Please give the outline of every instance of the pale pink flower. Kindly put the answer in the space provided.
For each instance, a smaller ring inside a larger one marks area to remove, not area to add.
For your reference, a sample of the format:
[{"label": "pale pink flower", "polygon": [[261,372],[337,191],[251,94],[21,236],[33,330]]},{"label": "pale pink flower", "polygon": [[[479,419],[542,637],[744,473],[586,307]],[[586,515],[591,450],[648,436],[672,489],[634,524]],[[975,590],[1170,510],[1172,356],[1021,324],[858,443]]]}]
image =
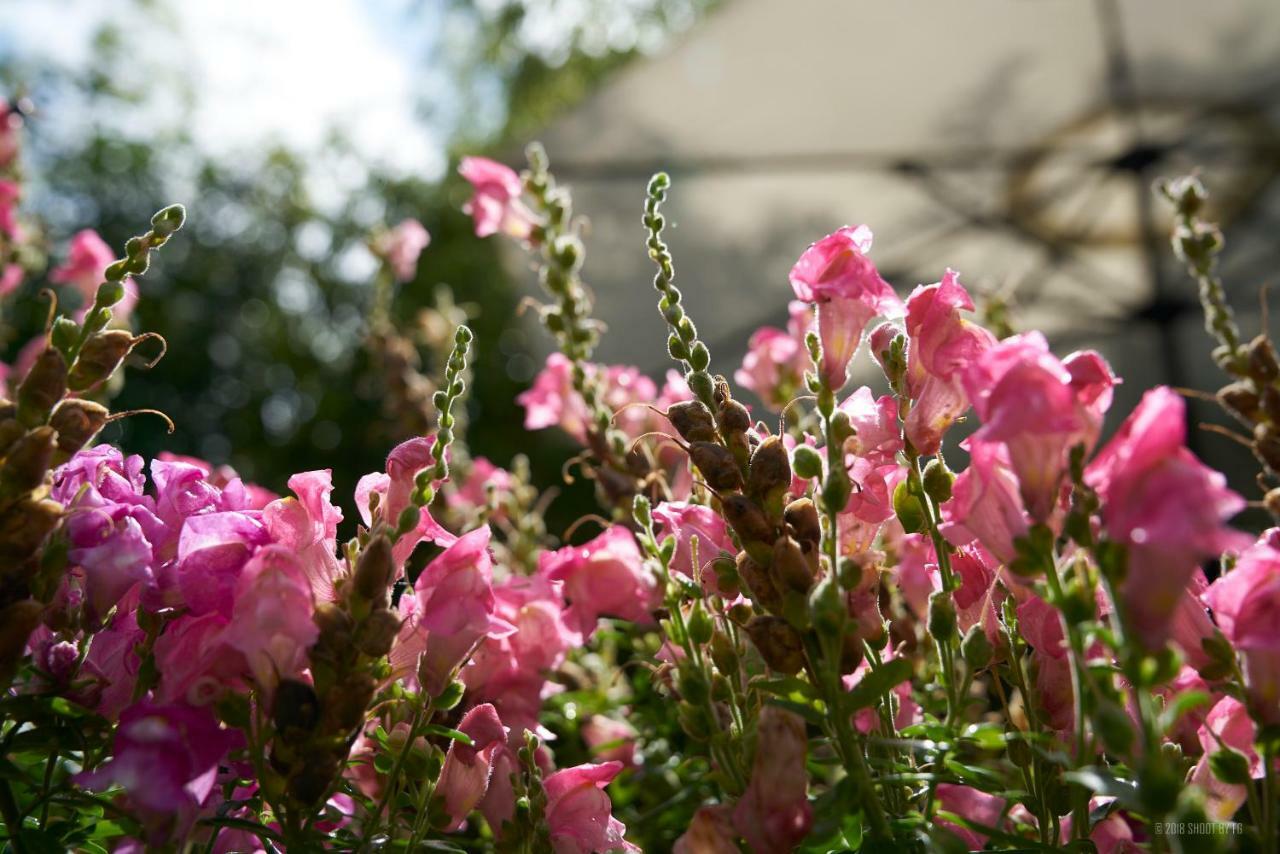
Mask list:
[{"label": "pale pink flower", "polygon": [[0,297],[7,296],[17,290],[23,280],[25,272],[21,265],[13,263],[0,266]]},{"label": "pale pink flower", "polygon": [[517,401],[526,411],[524,426],[526,430],[538,430],[557,425],[582,445],[586,443],[589,414],[582,399],[573,388],[573,363],[563,354],[557,352],[549,355],[544,368],[535,378],[532,386],[516,397]]},{"label": "pale pink flower", "polygon": [[1265,532],[1258,542],[1244,551],[1231,571],[1216,579],[1204,595],[1204,600],[1213,610],[1214,619],[1241,656],[1246,685],[1251,703],[1268,724],[1280,724],[1280,553],[1270,542],[1280,528]]},{"label": "pale pink flower", "polygon": [[618,761],[628,767],[635,765],[635,758],[637,731],[629,723],[601,715],[592,715],[582,726],[580,732],[593,758],[599,761]]},{"label": "pale pink flower", "polygon": [[887,394],[876,399],[869,387],[861,386],[839,405],[839,409],[847,414],[856,433],[845,445],[846,452],[867,458],[876,463],[892,463],[903,448],[902,436],[898,421],[898,405],[895,396]]},{"label": "pale pink flower", "polygon": [[1222,522],[1243,508],[1244,500],[1227,488],[1224,476],[1201,463],[1185,446],[1185,408],[1182,399],[1170,389],[1161,386],[1146,393],[1139,405],[1086,470],[1086,481],[1097,490],[1102,501],[1101,515],[1107,536],[1127,547],[1127,571],[1117,595],[1137,639],[1148,648],[1157,649],[1170,637],[1171,621],[1184,592],[1199,564],[1229,548],[1242,548],[1249,538],[1226,527]]},{"label": "pale pink flower", "polygon": [[624,767],[619,761],[597,764],[585,764],[555,772],[543,779],[543,787],[547,798],[546,817],[555,854],[587,854],[618,851],[637,852],[641,850],[624,839],[626,827],[611,814],[612,804],[604,789]]},{"label": "pale pink flower", "polygon": [[[472,458],[466,479],[448,494],[448,502],[451,507],[464,512],[475,512],[489,505],[489,492],[491,488],[499,499],[514,487],[514,480],[511,473],[493,463],[485,457],[480,456]],[[502,518],[504,514],[501,507],[497,507],[493,518]]]},{"label": "pale pink flower", "polygon": [[958,475],[953,485],[952,498],[941,507],[944,520],[943,532],[948,540],[958,545],[965,545],[976,540],[1003,563],[1010,563],[1018,556],[1014,541],[1025,536],[1031,525],[1018,490],[1018,482],[1011,469],[1004,447],[996,444],[972,443],[970,466]]},{"label": "pale pink flower", "polygon": [[293,552],[300,567],[309,583],[316,602],[328,602],[335,598],[334,586],[340,566],[337,559],[337,527],[343,516],[342,511],[331,503],[332,471],[328,469],[294,474],[287,483],[296,496],[283,498],[269,504],[263,511],[263,520],[273,541]]},{"label": "pale pink flower", "polygon": [[223,693],[236,676],[243,663],[239,656],[225,645],[223,633],[229,621],[227,617],[217,612],[210,612],[200,616],[180,618],[169,624],[155,642],[154,651],[157,670],[161,678],[155,696],[161,703],[184,703],[194,706],[207,705]]},{"label": "pale pink flower", "polygon": [[494,753],[506,743],[506,730],[492,704],[483,704],[472,708],[462,718],[456,729],[471,738],[471,745],[457,740],[451,741],[435,790],[436,796],[442,798],[450,823],[443,828],[447,833],[459,830],[463,825],[467,816],[480,804],[489,786]]},{"label": "pale pink flower", "polygon": [[806,766],[807,738],[803,720],[796,715],[772,705],[765,705],[759,715],[758,740],[749,783],[733,812],[734,826],[755,852],[791,851],[807,836],[813,822],[813,811],[807,796],[808,773]]},{"label": "pale pink flower", "polygon": [[534,222],[534,216],[521,199],[523,187],[520,177],[510,168],[486,157],[463,157],[459,167],[459,174],[472,185],[473,194],[462,210],[473,217],[476,236],[486,237],[500,231],[516,239],[526,239],[530,236]]},{"label": "pale pink flower", "polygon": [[539,574],[550,580],[563,582],[565,594],[570,603],[565,621],[589,638],[601,616],[619,617],[643,625],[652,624],[651,610],[661,601],[655,576],[646,568],[633,534],[621,525],[614,525],[592,540],[580,546],[567,546],[555,552],[544,552],[539,557]]},{"label": "pale pink flower", "polygon": [[804,338],[813,325],[814,315],[811,304],[794,299],[790,304],[790,319],[787,330],[762,326],[751,335],[742,364],[733,377],[737,383],[755,393],[771,411],[780,412],[803,387],[804,374],[811,364]]},{"label": "pale pink flower", "polygon": [[864,327],[875,315],[900,316],[903,311],[902,303],[888,283],[883,280],[866,254],[871,249],[872,233],[866,225],[854,228],[847,226],[811,245],[803,254],[791,270],[790,281],[798,299],[817,306],[817,325],[823,348],[821,372],[828,385],[837,391],[847,380],[847,365],[860,344]]},{"label": "pale pink flower", "polygon": [[1250,776],[1256,779],[1264,775],[1262,760],[1255,747],[1256,727],[1243,703],[1231,697],[1224,697],[1217,702],[1207,714],[1203,725],[1199,728],[1198,736],[1203,754],[1189,776],[1189,782],[1200,787],[1204,793],[1206,813],[1211,820],[1221,822],[1230,821],[1246,800],[1247,794],[1245,785],[1225,783],[1212,774],[1209,756],[1225,747],[1244,753],[1249,763]]},{"label": "pale pink flower", "polygon": [[917,287],[908,299],[906,327],[909,336],[907,386],[913,404],[907,415],[904,431],[914,448],[922,454],[934,454],[939,450],[943,435],[969,405],[961,379],[966,368],[995,343],[995,338],[986,330],[961,316],[961,312],[973,312],[974,306],[968,293],[958,280],[958,272],[948,269],[940,283]]},{"label": "pale pink flower", "polygon": [[115,259],[115,253],[93,229],[85,229],[76,233],[70,241],[67,258],[63,264],[55,268],[49,275],[50,282],[69,285],[79,292],[85,303],[91,303],[95,298],[98,286],[105,281],[105,270]]},{"label": "pale pink flower", "polygon": [[358,482],[355,491],[355,499],[360,517],[366,526],[372,525],[371,503],[376,497],[381,518],[391,525],[397,525],[402,514],[410,509],[417,514],[418,524],[408,533],[398,538],[393,547],[393,560],[397,568],[397,575],[402,572],[404,563],[420,543],[426,541],[447,547],[458,539],[435,521],[426,507],[414,507],[412,497],[416,487],[416,477],[424,469],[434,464],[434,439],[420,437],[405,441],[391,451],[387,459],[385,473],[374,473],[363,476]]},{"label": "pale pink flower", "polygon": [[308,665],[307,651],[318,638],[319,630],[312,618],[316,602],[311,584],[297,553],[288,546],[272,545],[259,550],[244,569],[237,583],[231,620],[224,633],[225,642],[244,656],[247,667],[259,687],[270,693],[282,678],[297,678]]},{"label": "pale pink flower", "polygon": [[[707,506],[685,502],[662,502],[651,513],[657,524],[659,536],[663,538],[671,534],[677,538],[677,547],[670,564],[672,571],[698,581],[710,592],[720,594],[712,563],[724,553],[733,556],[737,551],[723,517]],[[693,542],[697,538],[698,566],[694,567],[692,562]]]},{"label": "pale pink flower", "polygon": [[409,218],[400,222],[393,228],[378,235],[373,242],[374,251],[386,261],[396,279],[402,282],[410,281],[415,275],[420,254],[430,243],[430,235],[424,226],[416,219]]}]

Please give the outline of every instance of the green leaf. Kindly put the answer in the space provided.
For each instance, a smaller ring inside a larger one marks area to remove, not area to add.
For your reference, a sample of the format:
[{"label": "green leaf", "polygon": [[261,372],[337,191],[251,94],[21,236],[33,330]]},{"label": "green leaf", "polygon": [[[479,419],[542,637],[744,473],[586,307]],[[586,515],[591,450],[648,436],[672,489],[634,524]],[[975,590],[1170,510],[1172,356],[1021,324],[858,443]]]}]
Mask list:
[{"label": "green leaf", "polygon": [[812,701],[818,699],[812,685],[806,681],[795,677],[784,677],[770,678],[756,677],[749,681],[749,687],[774,696],[786,699],[795,699],[797,696],[805,700]]},{"label": "green leaf", "polygon": [[865,674],[861,680],[845,697],[846,711],[851,713],[863,708],[872,706],[900,683],[910,678],[913,670],[911,662],[904,658],[896,658]]},{"label": "green leaf", "polygon": [[1120,780],[1101,768],[1088,767],[1078,770],[1064,773],[1064,779],[1078,784],[1098,794],[1114,797],[1122,804],[1133,809],[1139,809],[1140,805],[1138,789],[1132,782]]},{"label": "green leaf", "polygon": [[1209,705],[1211,699],[1208,693],[1201,691],[1190,691],[1178,695],[1173,701],[1166,706],[1160,716],[1160,728],[1162,732],[1169,732],[1184,715],[1198,708]]},{"label": "green leaf", "polygon": [[793,712],[802,718],[807,722],[819,727],[825,725],[826,717],[812,705],[774,697],[767,699],[767,704]]},{"label": "green leaf", "polygon": [[458,730],[438,725],[428,725],[423,728],[423,733],[429,735],[434,735],[443,737],[460,742],[468,746],[473,746],[474,742],[468,735]]}]

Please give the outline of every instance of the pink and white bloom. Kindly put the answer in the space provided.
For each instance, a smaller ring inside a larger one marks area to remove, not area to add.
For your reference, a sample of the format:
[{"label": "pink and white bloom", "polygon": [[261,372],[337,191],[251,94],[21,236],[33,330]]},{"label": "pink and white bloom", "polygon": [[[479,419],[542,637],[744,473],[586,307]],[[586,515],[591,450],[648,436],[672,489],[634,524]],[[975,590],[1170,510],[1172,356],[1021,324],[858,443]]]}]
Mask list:
[{"label": "pink and white bloom", "polygon": [[378,235],[373,241],[374,252],[383,258],[397,280],[404,282],[411,280],[416,273],[418,260],[421,253],[430,243],[430,233],[417,219],[407,218],[392,228]]},{"label": "pink and white bloom", "polygon": [[373,518],[370,508],[375,499],[381,518],[391,525],[397,525],[404,511],[412,509],[417,514],[418,522],[412,530],[398,539],[393,547],[393,558],[398,574],[402,572],[404,563],[420,543],[426,541],[447,547],[458,539],[435,521],[426,507],[415,507],[412,500],[418,473],[435,463],[434,439],[420,437],[405,441],[392,450],[388,456],[384,473],[372,473],[364,476],[358,481],[355,491],[355,499],[360,517],[366,526],[372,526]]},{"label": "pink and white bloom", "polygon": [[974,311],[974,305],[967,291],[959,282],[958,274],[949,268],[940,283],[918,286],[906,302],[906,327],[909,338],[906,381],[908,392],[913,402],[905,423],[906,436],[917,451],[926,455],[938,453],[944,433],[970,405],[961,381],[964,372],[975,360],[996,343],[993,335],[983,328],[964,318],[961,313]]},{"label": "pink and white bloom", "polygon": [[848,364],[860,344],[865,325],[876,316],[902,316],[903,305],[889,284],[885,282],[867,256],[872,244],[872,232],[866,225],[844,227],[813,244],[804,252],[791,270],[790,280],[797,299],[816,306],[818,331],[822,342],[822,364],[819,369],[828,386],[837,391],[846,383]]},{"label": "pink and white bloom", "polygon": [[751,335],[742,365],[734,374],[735,382],[754,392],[772,412],[780,412],[803,387],[804,374],[811,364],[804,338],[815,322],[811,304],[794,299],[789,305],[790,318],[786,330],[773,327],[761,327]]},{"label": "pink and white bloom", "polygon": [[[659,536],[663,538],[669,535],[677,537],[677,547],[670,564],[671,570],[698,582],[711,593],[720,593],[712,563],[724,553],[733,556],[737,551],[723,517],[705,505],[677,502],[662,502],[653,511],[653,517],[657,523]],[[693,566],[693,542],[697,540],[698,566]]]},{"label": "pink and white bloom", "polygon": [[604,789],[624,769],[621,762],[608,762],[599,764],[585,764],[555,772],[543,779],[543,788],[547,798],[546,817],[555,854],[588,854],[619,851],[636,852],[641,850],[623,838],[627,828],[611,814],[612,804]]},{"label": "pink and white bloom", "polygon": [[656,579],[645,565],[633,535],[624,527],[616,525],[582,546],[567,546],[555,552],[543,552],[539,558],[539,574],[549,580],[563,582],[565,595],[570,604],[565,616],[567,623],[589,638],[601,616],[619,617],[643,625],[652,624],[651,611],[658,606],[660,595]]},{"label": "pink and white bloom", "polygon": [[481,238],[500,232],[518,239],[528,239],[535,221],[534,216],[521,199],[523,184],[518,174],[507,166],[487,158],[471,156],[463,158],[458,169],[460,175],[472,185],[473,194],[462,210],[473,217],[476,235]]},{"label": "pink and white bloom", "polygon": [[1262,761],[1255,747],[1256,727],[1245,706],[1233,697],[1224,697],[1218,701],[1208,713],[1197,734],[1203,754],[1189,776],[1189,782],[1200,787],[1204,793],[1206,812],[1211,820],[1222,822],[1230,821],[1247,799],[1246,786],[1226,783],[1213,775],[1210,765],[1210,755],[1224,748],[1230,748],[1243,753],[1248,760],[1250,776],[1255,779],[1262,777],[1264,772]]},{"label": "pink and white bloom", "polygon": [[1204,595],[1204,600],[1213,610],[1214,617],[1223,633],[1239,653],[1242,660],[1246,686],[1251,704],[1267,724],[1280,724],[1280,552],[1271,543],[1280,529],[1270,529],[1255,544],[1243,552],[1231,571],[1215,580]]},{"label": "pink and white bloom", "polygon": [[895,396],[887,394],[876,398],[869,387],[861,386],[839,405],[839,409],[847,414],[856,434],[846,442],[845,451],[867,459],[876,464],[892,463],[904,446],[898,422],[898,405]]},{"label": "pink and white bloom", "polygon": [[771,705],[765,705],[761,711],[758,727],[758,740],[749,783],[733,812],[734,826],[755,852],[791,851],[807,836],[813,822],[813,811],[807,796],[808,775],[806,765],[807,741],[804,722],[795,714]]},{"label": "pink and white bloom", "polygon": [[1222,523],[1244,507],[1244,499],[1227,488],[1224,476],[1201,463],[1185,446],[1185,407],[1181,397],[1166,386],[1147,391],[1139,405],[1086,470],[1086,482],[1098,491],[1102,504],[1101,514],[1106,535],[1127,547],[1127,570],[1119,591],[1120,603],[1139,641],[1153,650],[1167,642],[1178,603],[1201,562],[1231,548],[1243,548],[1250,540]]}]

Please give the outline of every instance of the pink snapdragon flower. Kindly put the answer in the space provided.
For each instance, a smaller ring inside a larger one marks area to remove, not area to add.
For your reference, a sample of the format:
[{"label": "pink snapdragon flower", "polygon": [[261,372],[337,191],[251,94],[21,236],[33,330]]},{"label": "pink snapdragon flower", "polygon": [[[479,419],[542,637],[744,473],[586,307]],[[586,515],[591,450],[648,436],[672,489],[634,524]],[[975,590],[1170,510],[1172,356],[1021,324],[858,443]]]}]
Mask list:
[{"label": "pink snapdragon flower", "polygon": [[[936,788],[939,809],[943,810],[985,826],[996,827],[1003,812],[1005,800],[968,786],[940,783]],[[977,831],[966,828],[945,819],[939,819],[938,824],[958,836],[974,851],[980,851],[985,847],[987,836]]]},{"label": "pink snapdragon flower", "polygon": [[518,174],[508,167],[487,158],[471,156],[463,158],[459,167],[459,174],[472,185],[473,194],[462,210],[473,217],[476,236],[487,237],[500,231],[520,240],[529,238],[536,219],[521,199],[523,184]]},{"label": "pink snapdragon flower", "polygon": [[962,312],[973,312],[974,305],[967,291],[959,282],[958,273],[949,269],[938,284],[917,286],[907,301],[906,327],[909,338],[906,381],[908,393],[913,402],[905,423],[905,432],[913,447],[922,454],[936,454],[940,447],[943,435],[970,404],[961,380],[965,370],[997,341],[991,333],[962,316]]},{"label": "pink snapdragon flower", "polygon": [[273,541],[294,552],[317,603],[332,601],[336,595],[334,586],[340,567],[337,557],[337,527],[343,517],[342,511],[332,504],[332,470],[327,469],[294,474],[287,483],[297,497],[286,497],[273,502],[263,510],[263,519]]},{"label": "pink snapdragon flower", "polygon": [[673,848],[673,854],[740,854],[740,849],[736,841],[738,835],[733,828],[729,807],[718,805],[701,807],[694,815],[686,832],[677,839]]},{"label": "pink snapdragon flower", "polygon": [[483,526],[458,539],[425,567],[415,583],[414,596],[401,596],[400,607],[403,623],[390,655],[391,664],[398,675],[418,680],[433,697],[443,690],[477,644],[487,636],[505,636],[515,628],[495,615],[496,602],[492,586],[492,560],[489,550],[490,528]]},{"label": "pink snapdragon flower", "polygon": [[20,131],[24,123],[21,115],[10,103],[7,99],[0,97],[0,170],[6,169],[16,160],[21,144]]},{"label": "pink snapdragon flower", "polygon": [[1094,352],[1078,352],[1060,362],[1051,352],[1043,336],[1036,332],[1009,338],[985,350],[964,372],[964,385],[984,425],[969,442],[1004,444],[1026,508],[1036,522],[1048,522],[1057,505],[1073,448],[1081,444],[1088,453],[1099,436],[1104,414],[1110,405],[1116,381],[1104,359]]},{"label": "pink snapdragon flower", "polygon": [[[367,527],[373,525],[373,516],[370,510],[371,503],[376,499],[381,518],[391,525],[396,525],[404,512],[413,506],[412,501],[418,473],[435,463],[433,439],[420,437],[405,441],[392,450],[388,456],[384,473],[372,473],[364,476],[358,481],[355,491],[355,500],[361,519]],[[398,538],[393,548],[393,557],[398,573],[402,572],[404,563],[420,543],[426,541],[447,547],[458,539],[435,521],[426,507],[414,508],[419,521],[411,532]]]},{"label": "pink snapdragon flower", "polygon": [[98,286],[105,281],[105,270],[115,259],[115,253],[93,229],[85,229],[76,233],[69,242],[67,259],[49,274],[50,281],[56,284],[69,285],[79,292],[84,302],[89,304],[95,298]]},{"label": "pink snapdragon flower", "polygon": [[25,272],[21,265],[13,263],[0,266],[0,297],[8,296],[18,289],[24,280]]},{"label": "pink snapdragon flower", "polygon": [[621,762],[608,762],[599,764],[584,764],[555,772],[544,779],[543,786],[547,798],[546,815],[552,846],[556,854],[588,854],[619,851],[636,852],[641,850],[623,838],[627,828],[611,814],[612,804],[604,789],[624,768]]},{"label": "pink snapdragon flower", "polygon": [[[663,502],[653,509],[653,517],[657,523],[659,536],[663,538],[671,534],[677,538],[677,547],[670,564],[670,570],[701,583],[710,592],[721,595],[712,564],[724,552],[734,556],[737,551],[723,517],[707,506],[685,502]],[[697,538],[698,566],[693,566],[693,541]]]},{"label": "pink snapdragon flower", "polygon": [[803,387],[804,373],[811,365],[804,338],[815,322],[811,304],[795,299],[789,305],[790,318],[786,330],[773,327],[762,327],[751,334],[742,365],[734,374],[735,381],[761,398],[767,408],[775,412],[781,411]]},{"label": "pink snapdragon flower", "polygon": [[155,697],[161,702],[203,706],[218,698],[240,675],[241,658],[226,645],[225,631],[230,619],[221,613],[211,612],[198,616],[184,616],[173,621],[155,641],[154,650],[156,668],[161,677]]},{"label": "pink snapdragon flower", "polygon": [[430,243],[430,233],[417,219],[407,218],[392,228],[376,236],[372,243],[373,250],[379,257],[383,258],[397,280],[404,282],[411,280],[416,273],[418,260],[422,252]]},{"label": "pink snapdragon flower", "polygon": [[966,545],[976,540],[1003,563],[1012,563],[1017,556],[1015,541],[1026,535],[1030,527],[1030,521],[1024,509],[1016,477],[1013,473],[1004,447],[996,444],[974,443],[970,449],[970,466],[958,475],[953,485],[952,498],[943,505],[942,512],[945,523],[942,530],[949,541],[957,545]]},{"label": "pink snapdragon flower", "polygon": [[[456,488],[448,494],[447,499],[450,507],[463,512],[474,513],[489,507],[489,491],[493,490],[498,500],[511,491],[515,484],[514,475],[484,457],[472,458],[465,480],[458,484]],[[500,506],[495,513],[494,518],[503,518],[503,512]]]},{"label": "pink snapdragon flower", "polygon": [[1157,650],[1169,637],[1172,619],[1182,596],[1200,563],[1228,549],[1245,547],[1249,538],[1226,527],[1222,522],[1243,508],[1244,500],[1227,488],[1224,476],[1208,468],[1185,447],[1185,407],[1181,397],[1165,386],[1148,391],[1133,413],[1085,471],[1086,482],[1098,491],[1102,504],[1101,515],[1107,536],[1127,547],[1127,569],[1119,591],[1120,603],[1140,643]]},{"label": "pink snapdragon flower", "polygon": [[1242,752],[1248,760],[1250,776],[1255,779],[1264,776],[1263,762],[1255,747],[1256,727],[1244,704],[1232,697],[1223,697],[1211,708],[1197,734],[1203,753],[1189,776],[1189,782],[1200,787],[1204,793],[1206,813],[1212,821],[1229,822],[1248,798],[1245,785],[1224,783],[1213,774],[1210,765],[1210,756],[1224,747]]},{"label": "pink snapdragon flower", "polygon": [[804,252],[791,270],[790,281],[798,299],[816,306],[818,330],[823,350],[820,371],[827,385],[835,391],[846,383],[848,364],[860,344],[864,327],[874,316],[901,316],[904,307],[890,285],[882,279],[874,265],[866,256],[872,245],[872,232],[866,225],[844,227],[813,244]]},{"label": "pink snapdragon flower", "polygon": [[792,851],[808,834],[813,822],[813,811],[807,796],[808,775],[806,765],[807,741],[804,722],[795,714],[771,705],[765,705],[760,713],[757,746],[747,789],[738,802],[733,813],[734,826],[747,841],[754,852]]},{"label": "pink snapdragon flower", "polygon": [[638,735],[636,729],[627,722],[600,715],[593,715],[582,726],[580,732],[594,759],[601,761],[617,761],[628,767],[635,765],[636,739]]},{"label": "pink snapdragon flower", "polygon": [[243,655],[249,672],[261,689],[270,693],[282,678],[297,678],[308,665],[307,650],[318,640],[319,630],[312,618],[316,603],[311,582],[297,553],[292,548],[275,545],[258,550],[238,579],[232,616],[224,634],[227,644]]},{"label": "pink snapdragon flower", "polygon": [[892,463],[904,446],[898,422],[898,404],[895,396],[887,394],[876,399],[869,387],[861,386],[840,404],[839,409],[847,414],[856,432],[846,443],[845,451],[867,459],[876,464]]},{"label": "pink snapdragon flower", "polygon": [[1241,656],[1247,690],[1251,704],[1268,724],[1280,724],[1280,552],[1272,544],[1280,529],[1272,529],[1262,535],[1258,542],[1244,551],[1231,571],[1216,579],[1204,595],[1204,600],[1211,608],[1219,627]]},{"label": "pink snapdragon flower", "polygon": [[124,711],[115,734],[111,758],[97,769],[77,775],[76,782],[83,787],[100,791],[118,785],[126,790],[129,805],[147,830],[149,843],[156,845],[184,838],[191,828],[201,807],[214,789],[219,764],[228,751],[242,743],[239,733],[221,728],[210,710],[179,705],[156,705],[141,701]]},{"label": "pink snapdragon flower", "polygon": [[492,704],[483,704],[472,708],[463,717],[456,728],[471,739],[470,745],[456,740],[451,742],[436,785],[435,796],[441,798],[450,821],[444,828],[447,833],[461,829],[467,816],[480,804],[489,786],[494,753],[506,743],[506,730]]},{"label": "pink snapdragon flower", "polygon": [[21,187],[17,182],[6,179],[0,179],[0,236],[16,241],[21,239],[21,229],[17,219],[17,205],[21,197]]},{"label": "pink snapdragon flower", "polygon": [[582,546],[567,546],[555,552],[543,552],[539,557],[539,574],[549,580],[563,582],[565,594],[570,604],[565,616],[566,622],[588,638],[592,635],[601,616],[620,617],[644,626],[652,623],[651,610],[659,605],[660,597],[656,579],[646,567],[632,533],[621,525],[615,525]]},{"label": "pink snapdragon flower", "polygon": [[[543,369],[535,378],[531,387],[517,396],[517,402],[525,408],[525,429],[533,431],[558,426],[580,444],[587,444],[591,417],[585,402],[573,385],[574,364],[566,356],[557,352],[549,355]],[[656,427],[654,414],[641,404],[661,402],[656,384],[635,367],[619,365],[608,366],[588,365],[586,369],[590,381],[601,383],[603,404],[615,414],[615,424],[632,439]]]}]

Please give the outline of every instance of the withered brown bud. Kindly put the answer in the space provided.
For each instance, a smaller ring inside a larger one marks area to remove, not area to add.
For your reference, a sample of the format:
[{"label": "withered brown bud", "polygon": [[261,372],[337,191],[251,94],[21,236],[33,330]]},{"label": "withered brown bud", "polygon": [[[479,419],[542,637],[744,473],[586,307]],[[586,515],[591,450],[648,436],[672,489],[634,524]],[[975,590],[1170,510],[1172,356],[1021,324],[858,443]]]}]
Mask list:
[{"label": "withered brown bud", "polygon": [[55,456],[55,463],[64,462],[80,450],[105,426],[109,413],[107,408],[95,402],[81,399],[66,399],[59,403],[50,415],[49,426],[57,431],[57,450]]},{"label": "withered brown bud", "polygon": [[43,604],[34,599],[24,599],[9,604],[0,611],[0,688],[7,688],[19,665],[31,633],[38,625],[44,608]]},{"label": "withered brown bud", "polygon": [[51,464],[56,446],[57,432],[49,426],[41,426],[32,430],[13,444],[0,467],[0,499],[10,499],[34,490],[42,484]]},{"label": "withered brown bud", "polygon": [[20,562],[34,553],[61,518],[63,508],[57,502],[47,499],[36,500],[22,499],[6,509],[0,516],[0,573],[5,572],[11,566]]},{"label": "withered brown bud", "polygon": [[770,576],[746,551],[738,553],[736,561],[736,569],[741,580],[745,583],[753,601],[768,611],[775,612],[781,609],[783,602],[782,594]]},{"label": "withered brown bud", "polygon": [[4,455],[13,444],[26,433],[27,428],[13,416],[0,420],[0,455]]},{"label": "withered brown bud", "polygon": [[1266,423],[1260,423],[1255,427],[1254,436],[1253,451],[1258,460],[1274,472],[1280,473],[1280,437],[1275,429]]},{"label": "withered brown bud", "polygon": [[841,673],[847,675],[855,672],[862,661],[864,656],[864,647],[862,641],[858,635],[851,633],[846,633],[842,638],[841,661],[840,660]]},{"label": "withered brown bud", "polygon": [[1280,518],[1280,488],[1273,488],[1267,492],[1264,498],[1264,505],[1268,512],[1275,517]]},{"label": "withered brown bud", "polygon": [[340,606],[331,602],[325,602],[317,605],[313,617],[313,621],[318,627],[322,640],[331,635],[340,635],[344,634],[349,638],[353,625],[351,616]]},{"label": "withered brown bud", "polygon": [[1229,412],[1247,423],[1252,423],[1258,419],[1261,402],[1259,395],[1250,381],[1243,380],[1231,383],[1219,389],[1216,396],[1221,406]]},{"label": "withered brown bud", "polygon": [[1264,385],[1280,377],[1280,363],[1277,359],[1276,352],[1269,339],[1265,334],[1260,334],[1247,345],[1248,367],[1248,374],[1260,385]]},{"label": "withered brown bud", "polygon": [[67,386],[74,391],[84,391],[109,378],[132,349],[134,342],[133,336],[125,330],[110,329],[96,333],[87,340],[81,350],[67,377]]},{"label": "withered brown bud", "polygon": [[751,420],[749,410],[742,404],[734,400],[727,398],[720,405],[717,415],[717,421],[721,431],[726,436],[744,433],[751,427]]},{"label": "withered brown bud", "polygon": [[758,615],[750,620],[745,628],[754,645],[770,668],[787,675],[793,675],[801,671],[804,665],[803,641],[799,633],[781,618],[765,615]]},{"label": "withered brown bud", "polygon": [[795,500],[789,503],[784,512],[784,518],[798,540],[805,542],[819,543],[821,539],[821,527],[818,512],[816,507],[811,499],[804,497]]},{"label": "withered brown bud", "polygon": [[[739,537],[744,543],[750,541],[771,544],[774,538],[775,533],[763,511],[756,502],[740,494],[732,494],[722,497],[722,507],[725,517]],[[763,559],[768,563],[768,558]]]},{"label": "withered brown bud", "polygon": [[328,791],[339,770],[342,758],[330,755],[309,753],[304,759],[302,767],[288,781],[287,792],[290,799],[303,806],[316,806]]},{"label": "withered brown bud", "polygon": [[349,677],[344,684],[335,686],[325,697],[325,721],[330,729],[340,732],[351,732],[363,723],[366,710],[376,691],[376,682],[370,674],[363,672],[357,672]]},{"label": "withered brown bud", "polygon": [[1280,423],[1280,390],[1273,384],[1268,384],[1264,390],[1262,395],[1261,402],[1262,409],[1266,416],[1274,423]]},{"label": "withered brown bud", "polygon": [[386,655],[390,650],[401,624],[399,618],[388,609],[379,609],[372,612],[360,625],[356,634],[355,643],[362,653],[376,658]]},{"label": "withered brown bud", "polygon": [[276,689],[272,710],[272,719],[278,733],[287,741],[297,741],[315,729],[320,719],[320,711],[319,700],[313,688],[305,682],[293,679],[282,679]]},{"label": "withered brown bud", "polygon": [[741,489],[743,483],[741,473],[736,460],[731,452],[725,448],[712,442],[700,442],[690,442],[690,457],[708,485],[717,492],[727,492]]},{"label": "withered brown bud", "polygon": [[55,404],[65,396],[68,383],[68,374],[66,362],[61,352],[52,347],[46,347],[36,359],[19,388],[17,398],[19,420],[28,426],[34,426],[44,422]]},{"label": "withered brown bud", "polygon": [[668,418],[679,435],[687,442],[704,441],[714,441],[716,436],[716,427],[715,420],[710,410],[700,401],[695,399],[671,405],[668,410]]},{"label": "withered brown bud", "polygon": [[815,570],[800,544],[794,539],[788,536],[782,536],[774,544],[774,560],[771,568],[775,577],[783,584],[800,593],[807,593],[814,584]]},{"label": "withered brown bud", "polygon": [[792,472],[788,453],[780,438],[776,436],[769,436],[757,447],[751,457],[748,473],[748,490],[752,495],[765,496],[777,489],[789,487],[792,481]]},{"label": "withered brown bud", "polygon": [[737,674],[739,667],[739,659],[737,647],[725,632],[717,631],[712,638],[710,646],[710,652],[713,663],[719,672],[725,674]]},{"label": "withered brown bud", "polygon": [[390,539],[384,535],[379,535],[372,538],[361,552],[356,562],[353,588],[355,594],[366,601],[379,602],[384,600],[395,570]]}]

